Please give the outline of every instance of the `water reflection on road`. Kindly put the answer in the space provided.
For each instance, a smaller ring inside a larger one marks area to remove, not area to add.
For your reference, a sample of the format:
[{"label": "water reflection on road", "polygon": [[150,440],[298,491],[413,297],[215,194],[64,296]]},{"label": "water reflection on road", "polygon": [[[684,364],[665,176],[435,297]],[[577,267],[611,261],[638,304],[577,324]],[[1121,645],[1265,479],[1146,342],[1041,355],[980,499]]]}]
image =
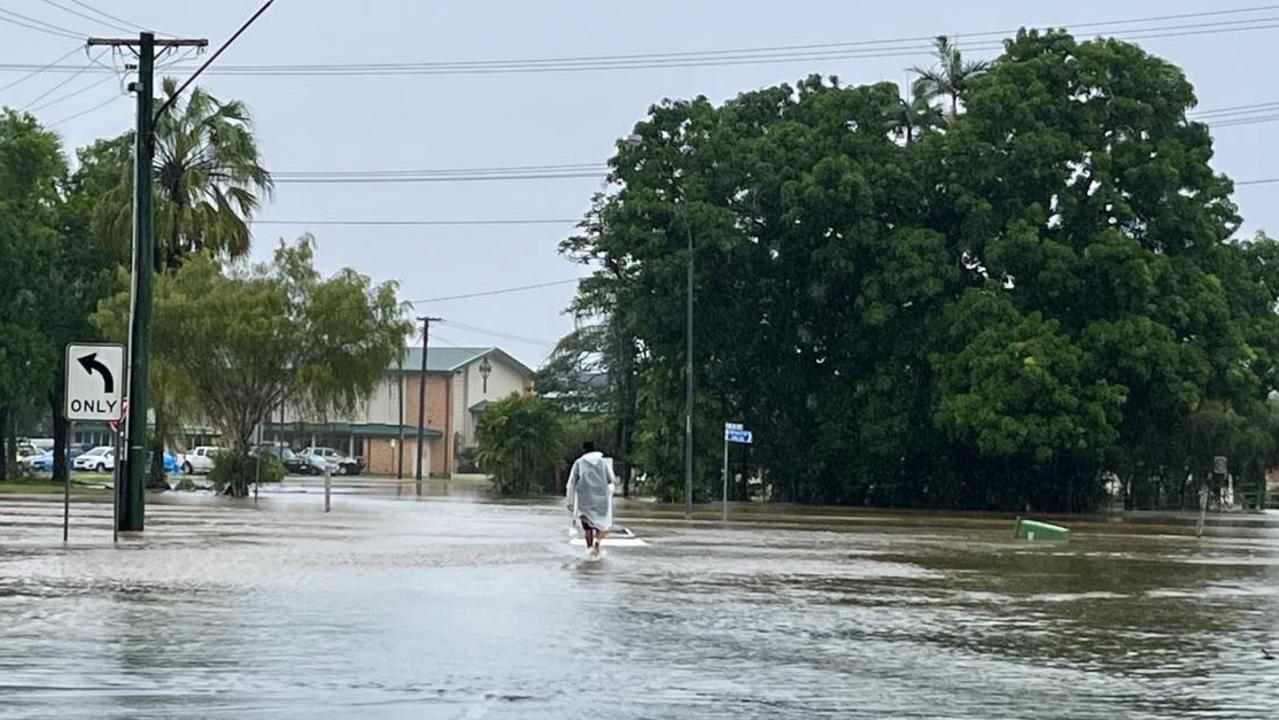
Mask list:
[{"label": "water reflection on road", "polygon": [[789,508],[752,508],[745,525],[687,524],[648,506],[630,506],[620,513],[651,545],[615,550],[599,563],[584,563],[566,542],[565,517],[556,504],[493,504],[473,497],[416,497],[409,493],[341,495],[326,516],[315,492],[266,494],[255,506],[177,495],[149,504],[147,535],[110,548],[110,505],[77,505],[70,548],[60,545],[60,505],[36,500],[0,499],[0,717],[428,718],[769,718],[858,717],[1257,718],[1279,716],[1279,661],[1263,661],[1259,648],[1279,644],[1279,518],[1248,520],[1195,541],[1184,524],[1079,524],[1069,545],[1014,544],[1006,520],[877,515],[815,517]]}]

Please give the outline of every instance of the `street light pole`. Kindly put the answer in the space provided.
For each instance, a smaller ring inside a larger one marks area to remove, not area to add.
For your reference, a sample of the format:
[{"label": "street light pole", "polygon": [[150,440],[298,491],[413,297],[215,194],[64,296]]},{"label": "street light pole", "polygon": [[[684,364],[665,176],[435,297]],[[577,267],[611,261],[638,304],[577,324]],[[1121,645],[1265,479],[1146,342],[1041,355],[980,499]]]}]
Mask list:
[{"label": "street light pole", "polygon": [[693,418],[694,392],[693,355],[694,261],[694,252],[693,235],[685,217],[684,222],[688,244],[686,299],[686,387],[685,410],[685,483],[684,493],[685,517],[691,519],[693,499]]}]

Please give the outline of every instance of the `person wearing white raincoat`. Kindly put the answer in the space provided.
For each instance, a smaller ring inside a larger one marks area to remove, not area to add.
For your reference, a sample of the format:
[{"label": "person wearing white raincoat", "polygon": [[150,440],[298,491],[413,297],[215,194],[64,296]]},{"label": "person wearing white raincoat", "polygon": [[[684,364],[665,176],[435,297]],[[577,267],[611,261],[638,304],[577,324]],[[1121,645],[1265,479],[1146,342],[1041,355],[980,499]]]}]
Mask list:
[{"label": "person wearing white raincoat", "polygon": [[567,483],[566,496],[567,504],[576,525],[582,529],[587,547],[592,555],[598,556],[600,551],[600,541],[605,533],[612,527],[613,495],[616,479],[611,466],[602,453],[596,450],[593,442],[587,441],[583,446],[584,454],[575,461],[571,469]]}]

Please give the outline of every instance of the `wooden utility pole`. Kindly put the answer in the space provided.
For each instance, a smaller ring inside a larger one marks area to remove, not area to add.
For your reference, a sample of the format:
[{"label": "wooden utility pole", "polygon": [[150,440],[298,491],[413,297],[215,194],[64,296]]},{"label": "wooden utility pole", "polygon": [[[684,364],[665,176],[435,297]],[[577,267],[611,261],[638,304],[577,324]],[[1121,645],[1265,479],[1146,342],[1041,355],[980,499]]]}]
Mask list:
[{"label": "wooden utility pole", "polygon": [[421,494],[423,474],[422,466],[423,462],[423,448],[426,419],[426,396],[429,338],[429,328],[431,322],[438,322],[442,318],[434,317],[420,317],[416,318],[423,323],[422,352],[421,372],[419,382],[419,399],[416,450],[416,471],[415,476],[417,494]]},{"label": "wooden utility pole", "polygon": [[117,531],[142,531],[144,527],[144,498],[145,474],[148,464],[147,422],[150,331],[152,314],[152,292],[154,249],[153,181],[152,162],[154,146],[154,67],[157,46],[163,51],[181,47],[206,47],[209,41],[202,39],[156,39],[152,32],[141,32],[138,38],[89,38],[88,46],[126,47],[136,52],[138,60],[138,80],[129,86],[137,98],[134,183],[132,305],[129,324],[127,397],[130,409],[127,419],[127,447],[122,458],[116,460],[124,464],[115,491],[118,511],[115,522]]},{"label": "wooden utility pole", "polygon": [[[403,353],[397,362],[397,374],[398,422],[398,436],[396,470],[397,480],[403,480],[404,462],[403,447],[405,438],[404,427],[404,392],[405,386],[403,368]],[[397,483],[397,494],[400,488]]]}]

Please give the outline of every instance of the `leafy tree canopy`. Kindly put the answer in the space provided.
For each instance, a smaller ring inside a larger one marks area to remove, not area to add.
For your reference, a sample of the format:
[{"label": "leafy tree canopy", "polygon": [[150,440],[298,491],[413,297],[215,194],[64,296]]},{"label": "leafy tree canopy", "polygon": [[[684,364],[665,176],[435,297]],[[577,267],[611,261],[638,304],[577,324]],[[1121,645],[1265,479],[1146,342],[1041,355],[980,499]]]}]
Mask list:
[{"label": "leafy tree canopy", "polygon": [[[250,448],[254,427],[267,419],[272,409],[284,401],[320,414],[352,411],[366,399],[403,349],[403,339],[412,329],[392,282],[377,284],[348,268],[326,279],[313,266],[314,240],[308,235],[292,245],[281,243],[270,263],[248,266],[237,264],[227,265],[205,253],[190,256],[175,273],[157,277],[153,332],[155,360],[181,374],[209,422],[221,430],[233,453],[244,455]],[[129,310],[127,290],[104,302],[94,321],[108,331],[119,333]],[[228,485],[230,494],[245,495],[250,477]]]},{"label": "leafy tree canopy", "polygon": [[[907,98],[891,83],[848,87],[821,77],[750,92],[717,106],[702,98],[662,101],[633,129],[640,142],[620,143],[612,162],[614,189],[602,197],[564,251],[600,268],[582,287],[576,304],[620,324],[635,349],[637,460],[660,485],[681,483],[685,274],[690,236],[695,267],[696,476],[701,494],[717,473],[721,423],[739,419],[757,431],[754,456],[781,499],[921,506],[1080,508],[1097,499],[1103,472],[1117,472],[1136,482],[1184,483],[1207,450],[1181,441],[1212,417],[1244,418],[1215,428],[1270,427],[1279,343],[1277,245],[1263,235],[1244,243],[1232,239],[1240,224],[1229,179],[1213,171],[1209,128],[1186,117],[1196,98],[1181,70],[1133,45],[1111,40],[1079,42],[1064,32],[1020,32],[990,64],[966,62],[948,40]],[[1212,435],[1214,444],[1238,448],[1237,470],[1254,481],[1276,443],[1252,432],[1246,442],[1232,432]],[[944,128],[917,103],[921,94],[949,105]]]}]

